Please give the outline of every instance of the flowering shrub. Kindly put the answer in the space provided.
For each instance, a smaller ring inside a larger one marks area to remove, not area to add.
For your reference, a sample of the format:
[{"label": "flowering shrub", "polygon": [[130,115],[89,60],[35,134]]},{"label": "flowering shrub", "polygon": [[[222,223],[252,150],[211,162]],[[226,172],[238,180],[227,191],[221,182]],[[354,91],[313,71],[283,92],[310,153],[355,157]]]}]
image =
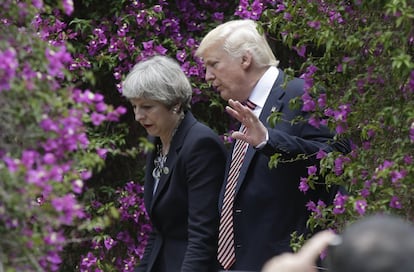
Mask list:
[{"label": "flowering shrub", "polygon": [[[353,147],[351,154],[343,155],[333,153],[317,155],[322,159],[321,173],[325,175],[328,185],[341,184],[347,192],[338,193],[332,206],[325,203],[308,203],[308,207],[313,215],[309,222],[311,227],[331,228],[340,230],[351,221],[370,213],[380,212],[397,214],[409,220],[414,220],[413,201],[414,166],[413,162],[414,146],[413,136],[414,108],[414,64],[413,59],[414,49],[414,6],[412,1],[322,1],[317,0],[299,4],[296,0],[280,2],[275,9],[267,9],[261,20],[263,28],[272,34],[272,38],[289,46],[303,61],[303,65],[296,72],[301,73],[306,83],[306,92],[302,99],[303,109],[314,114],[309,122],[316,127],[323,123],[328,124],[340,137],[344,136],[352,140]],[[319,182],[311,172],[308,177],[303,177],[299,189],[306,193],[312,183]],[[321,87],[326,92],[320,93]]]},{"label": "flowering shrub", "polygon": [[[31,4],[25,2],[5,1],[0,12],[0,75],[1,79],[0,90],[0,129],[1,133],[0,146],[0,269],[4,265],[7,271],[57,271],[62,261],[62,253],[65,247],[75,236],[64,231],[76,227],[79,222],[86,219],[86,213],[80,199],[86,181],[91,177],[93,170],[103,166],[103,156],[112,149],[104,145],[96,146],[87,133],[106,121],[117,121],[125,111],[124,107],[114,108],[105,104],[102,95],[78,88],[71,84],[72,77],[66,68],[72,63],[73,59],[64,43],[50,43],[42,34],[35,31],[31,24],[35,13],[46,8],[41,1]],[[65,11],[70,14],[70,1],[64,1]]]}]

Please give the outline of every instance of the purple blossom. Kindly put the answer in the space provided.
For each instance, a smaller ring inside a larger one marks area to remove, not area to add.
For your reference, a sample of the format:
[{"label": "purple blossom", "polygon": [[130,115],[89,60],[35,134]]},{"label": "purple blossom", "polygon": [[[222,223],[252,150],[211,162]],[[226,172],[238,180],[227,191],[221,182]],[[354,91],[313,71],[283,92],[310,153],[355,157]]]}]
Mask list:
[{"label": "purple blossom", "polygon": [[80,271],[85,272],[93,271],[90,269],[95,266],[98,260],[91,252],[88,252],[87,256],[83,257],[81,261],[80,267]]},{"label": "purple blossom", "polygon": [[68,225],[72,224],[74,219],[79,218],[83,218],[84,214],[82,210],[80,205],[77,202],[75,198],[72,194],[68,194],[64,196],[52,199],[51,203],[55,210],[61,214],[59,217],[59,221],[63,224],[68,224]]},{"label": "purple blossom", "polygon": [[321,124],[321,121],[319,117],[314,115],[313,115],[309,118],[308,122],[310,125],[316,128],[319,128]]},{"label": "purple blossom", "polygon": [[140,10],[137,14],[135,18],[138,26],[143,25],[145,22],[145,20],[147,13],[145,10]]},{"label": "purple blossom", "polygon": [[302,75],[300,77],[304,79],[305,84],[304,85],[304,89],[306,93],[311,87],[312,89],[313,83],[313,76],[316,72],[318,69],[316,66],[312,65],[311,65],[306,68],[306,72]]},{"label": "purple blossom", "polygon": [[292,16],[289,12],[284,12],[284,14],[283,19],[287,21],[291,21],[293,17]]},{"label": "purple blossom", "polygon": [[94,111],[91,115],[91,120],[93,125],[98,126],[106,119],[105,115],[95,112]]},{"label": "purple blossom", "polygon": [[344,104],[346,105],[341,105],[339,106],[339,110],[334,112],[334,116],[335,120],[340,121],[346,121],[348,115],[351,111],[350,106],[349,104]]},{"label": "purple blossom", "polygon": [[157,13],[159,13],[163,11],[163,9],[161,5],[154,5],[153,7],[153,11]]},{"label": "purple blossom", "polygon": [[343,195],[339,192],[338,192],[335,197],[334,201],[333,202],[333,213],[336,214],[341,214],[345,212],[345,206],[347,199],[348,201],[348,196],[344,195]]},{"label": "purple blossom", "polygon": [[143,42],[142,43],[144,50],[149,51],[147,50],[152,50],[154,47],[154,42],[153,40],[149,40],[151,41]]},{"label": "purple blossom", "polygon": [[95,109],[97,112],[101,112],[101,113],[106,111],[108,108],[108,107],[105,103],[101,102],[102,103],[98,103],[95,105]]},{"label": "purple blossom", "polygon": [[323,94],[319,94],[319,97],[317,101],[318,102],[318,106],[321,108],[324,108],[326,105],[326,101],[327,97],[325,93],[321,93]]},{"label": "purple blossom", "polygon": [[69,16],[73,13],[74,9],[74,5],[73,0],[62,0],[62,2],[65,14]]},{"label": "purple blossom", "polygon": [[44,239],[45,243],[48,245],[62,245],[64,244],[66,240],[64,234],[60,231],[61,232],[57,232],[52,230],[48,232]]},{"label": "purple blossom", "polygon": [[59,127],[53,120],[46,116],[45,119],[41,120],[40,125],[40,127],[46,131],[58,132],[59,131]]},{"label": "purple blossom", "polygon": [[250,19],[254,20],[258,20],[260,17],[263,11],[263,5],[262,1],[258,0],[254,0],[252,4],[251,5],[251,14]]},{"label": "purple blossom", "polygon": [[389,204],[391,208],[400,209],[402,209],[402,205],[398,197],[397,196],[393,196],[390,201],[390,204]]},{"label": "purple blossom", "polygon": [[350,159],[346,157],[342,156],[337,158],[334,160],[334,173],[338,176],[342,175],[344,167],[344,164],[350,161]]},{"label": "purple blossom", "polygon": [[83,179],[81,180],[86,180],[92,177],[92,172],[88,170],[84,169],[85,170],[80,171],[80,177]]},{"label": "purple blossom", "polygon": [[188,38],[186,42],[185,43],[186,46],[192,48],[190,47],[194,47],[196,44],[196,43],[195,39],[191,38]]},{"label": "purple blossom", "polygon": [[335,23],[335,22],[339,24],[343,24],[345,22],[342,16],[339,12],[331,11],[328,12],[329,17],[329,21],[331,24]]},{"label": "purple blossom", "polygon": [[168,49],[167,49],[161,45],[157,45],[155,48],[155,52],[156,52],[161,55],[165,55],[168,51]]},{"label": "purple blossom", "polygon": [[327,155],[327,153],[323,150],[320,149],[317,154],[316,157],[318,159],[322,159],[326,157]]},{"label": "purple blossom", "polygon": [[224,16],[223,12],[214,12],[212,15],[212,19],[216,21],[219,21],[220,22],[224,20]]},{"label": "purple blossom", "polygon": [[346,132],[347,128],[346,124],[342,123],[338,124],[337,124],[335,128],[336,134],[342,134]]},{"label": "purple blossom", "polygon": [[300,178],[299,190],[304,193],[306,193],[309,189],[308,181],[307,178],[303,177]]},{"label": "purple blossom", "polygon": [[70,53],[66,52],[66,47],[62,46],[59,47],[55,49],[58,49],[55,51],[49,48],[46,48],[45,55],[49,62],[48,69],[48,74],[52,76],[56,76],[61,77],[63,76],[62,71],[65,66],[65,64],[70,63],[72,60]]},{"label": "purple blossom", "polygon": [[[127,24],[125,23],[121,25],[117,31],[117,35],[122,38],[126,36],[126,35],[129,31],[129,28]],[[105,45],[106,43],[106,37],[105,39]]]},{"label": "purple blossom", "polygon": [[46,165],[47,164],[51,165],[56,163],[56,156],[52,153],[47,153],[43,155],[43,161]]},{"label": "purple blossom", "polygon": [[102,45],[103,43],[103,45],[107,44],[107,39],[105,35],[104,30],[101,28],[97,27],[91,32],[93,33],[95,37],[95,41],[97,41],[97,44]]},{"label": "purple blossom", "polygon": [[299,56],[304,57],[306,57],[306,47],[307,46],[303,45],[299,47],[295,46],[293,48]]},{"label": "purple blossom", "polygon": [[110,237],[106,237],[104,240],[104,245],[107,250],[109,250],[118,243],[113,239],[113,238],[109,236]]},{"label": "purple blossom", "polygon": [[105,159],[108,152],[108,150],[104,148],[98,148],[97,150],[97,154],[98,154],[100,158]]},{"label": "purple blossom", "polygon": [[146,17],[146,20],[149,25],[154,26],[156,23],[158,19],[155,17],[151,15],[150,15]]},{"label": "purple blossom", "polygon": [[316,107],[316,104],[312,97],[310,96],[308,92],[305,92],[302,96],[303,105],[302,110],[306,112],[314,111]]},{"label": "purple blossom", "polygon": [[407,170],[403,169],[401,171],[397,170],[391,171],[390,175],[391,177],[391,182],[395,185],[399,185],[399,181],[407,176]]},{"label": "purple blossom", "polygon": [[84,184],[83,180],[79,179],[77,179],[72,182],[72,188],[73,192],[78,194],[82,193],[84,185]]},{"label": "purple blossom", "polygon": [[70,171],[70,166],[68,165],[61,165],[55,164],[53,165],[52,165],[49,171],[49,179],[54,181],[61,182],[63,181],[64,174]]},{"label": "purple blossom", "polygon": [[369,196],[370,194],[370,193],[369,189],[365,188],[364,188],[360,191],[360,195],[365,198]]},{"label": "purple blossom", "polygon": [[307,23],[309,27],[313,28],[317,30],[319,30],[321,26],[321,23],[318,21],[311,21]]},{"label": "purple blossom", "polygon": [[306,205],[308,211],[315,212],[316,212],[316,205],[313,201],[309,201]]},{"label": "purple blossom", "polygon": [[308,175],[311,176],[316,174],[317,172],[317,167],[315,165],[307,167],[308,171]]},{"label": "purple blossom", "polygon": [[28,90],[33,90],[35,87],[34,79],[37,77],[36,73],[31,67],[29,63],[25,63],[23,66],[22,75],[25,85]]},{"label": "purple blossom", "polygon": [[43,8],[43,1],[41,0],[32,0],[32,5],[37,9],[42,10]]},{"label": "purple blossom", "polygon": [[27,149],[23,151],[21,159],[21,164],[25,166],[28,169],[32,168],[37,161],[39,160],[40,154],[36,151]]},{"label": "purple blossom", "polygon": [[44,269],[45,267],[45,271],[57,271],[59,270],[59,266],[62,261],[60,256],[59,256],[58,252],[54,251],[49,251],[45,257],[40,258],[39,263]]},{"label": "purple blossom", "polygon": [[127,111],[127,109],[126,108],[122,106],[118,106],[114,111],[108,113],[107,117],[106,117],[108,121],[118,121],[120,116],[126,113]]},{"label": "purple blossom", "polygon": [[365,214],[367,206],[367,201],[364,199],[360,200],[357,200],[355,203],[354,209],[358,212],[360,216],[363,216]]},{"label": "purple blossom", "polygon": [[15,77],[16,71],[18,67],[18,62],[16,52],[13,47],[6,49],[3,53],[0,49],[0,92],[4,90],[10,90],[10,84]]},{"label": "purple blossom", "polygon": [[313,201],[309,201],[306,205],[306,206],[308,210],[314,213],[314,217],[316,218],[320,218],[322,215],[322,211],[325,207],[326,209],[326,205],[322,200],[318,200],[317,204],[316,205]]},{"label": "purple blossom", "polygon": [[394,162],[388,160],[384,160],[383,164],[379,165],[377,169],[377,171],[382,171],[387,169],[393,166],[394,164]]},{"label": "purple blossom", "polygon": [[405,155],[404,158],[404,163],[408,165],[411,165],[413,162],[413,157],[410,155]]},{"label": "purple blossom", "polygon": [[32,184],[34,184],[42,188],[43,187],[45,186],[49,179],[49,172],[43,167],[39,167],[36,169],[29,169],[26,174],[26,179],[27,183]]},{"label": "purple blossom", "polygon": [[11,158],[12,157],[5,156],[4,158],[3,156],[3,161],[4,161],[7,167],[9,172],[12,173],[16,172],[20,164],[20,160]]},{"label": "purple blossom", "polygon": [[178,50],[176,56],[177,60],[181,61],[179,62],[184,62],[187,57],[186,51],[184,50]]},{"label": "purple blossom", "polygon": [[284,4],[282,3],[280,4],[279,4],[275,7],[277,7],[275,11],[277,13],[279,13],[285,10],[286,8]]},{"label": "purple blossom", "polygon": [[188,70],[188,75],[191,76],[199,76],[200,74],[200,72],[197,66],[191,66]]}]

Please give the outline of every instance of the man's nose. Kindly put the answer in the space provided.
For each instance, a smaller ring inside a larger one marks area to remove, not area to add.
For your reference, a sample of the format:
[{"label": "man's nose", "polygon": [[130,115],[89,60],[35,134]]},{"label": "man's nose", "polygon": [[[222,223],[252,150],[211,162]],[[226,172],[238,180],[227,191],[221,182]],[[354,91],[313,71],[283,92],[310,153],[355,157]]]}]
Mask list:
[{"label": "man's nose", "polygon": [[215,77],[214,74],[209,70],[211,69],[206,68],[205,79],[205,80],[209,82],[209,81],[213,81]]}]

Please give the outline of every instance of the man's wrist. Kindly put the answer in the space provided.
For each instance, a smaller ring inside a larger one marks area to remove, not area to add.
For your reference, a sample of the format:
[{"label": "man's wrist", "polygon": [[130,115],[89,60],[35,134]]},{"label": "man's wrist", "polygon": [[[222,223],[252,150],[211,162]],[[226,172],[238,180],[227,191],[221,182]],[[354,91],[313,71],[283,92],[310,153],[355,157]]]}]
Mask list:
[{"label": "man's wrist", "polygon": [[261,149],[267,144],[269,137],[268,131],[266,129],[266,139],[254,147],[255,149],[259,149],[259,150]]}]

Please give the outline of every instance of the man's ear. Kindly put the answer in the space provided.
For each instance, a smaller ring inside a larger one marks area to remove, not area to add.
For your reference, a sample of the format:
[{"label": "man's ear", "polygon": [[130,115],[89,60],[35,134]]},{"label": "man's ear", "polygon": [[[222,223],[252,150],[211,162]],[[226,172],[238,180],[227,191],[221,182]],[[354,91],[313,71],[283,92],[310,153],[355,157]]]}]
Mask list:
[{"label": "man's ear", "polygon": [[251,66],[252,62],[252,54],[248,51],[243,54],[241,64],[243,69],[247,69]]}]

